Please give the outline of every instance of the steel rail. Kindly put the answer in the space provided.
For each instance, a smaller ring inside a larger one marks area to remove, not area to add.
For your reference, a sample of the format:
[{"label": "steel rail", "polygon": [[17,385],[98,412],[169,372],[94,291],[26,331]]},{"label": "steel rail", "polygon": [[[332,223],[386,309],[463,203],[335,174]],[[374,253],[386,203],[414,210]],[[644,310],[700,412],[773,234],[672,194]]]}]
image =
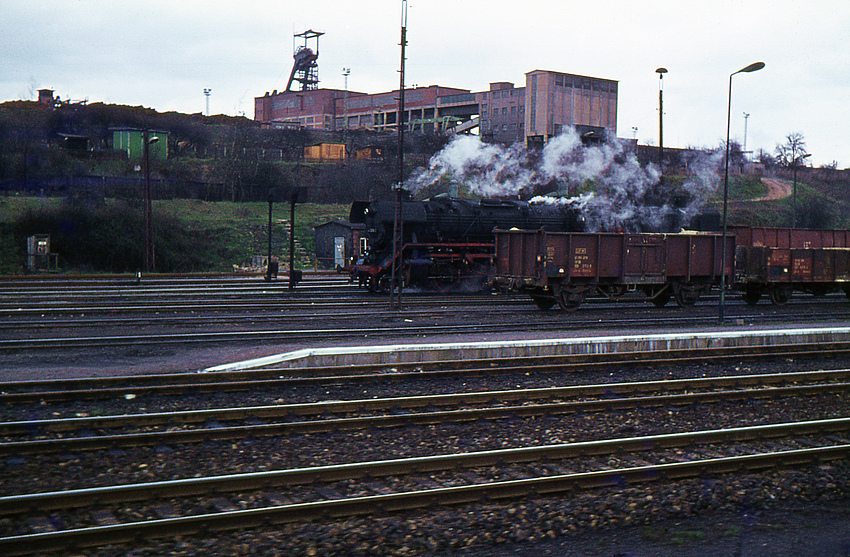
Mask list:
[{"label": "steel rail", "polygon": [[[825,350],[835,353],[850,350],[850,346],[812,344],[779,346],[723,348],[639,352],[630,354],[604,354],[518,357],[483,360],[449,360],[437,362],[402,362],[391,364],[364,364],[341,367],[333,366],[298,368],[264,368],[244,371],[169,374],[52,380],[38,380],[0,383],[0,403],[52,402],[80,399],[112,398],[121,395],[181,394],[186,392],[241,391],[260,388],[271,388],[318,382],[359,382],[380,379],[429,379],[454,376],[460,373],[471,375],[491,375],[495,373],[542,373],[615,366],[648,365],[668,365],[689,361],[781,357],[802,357]],[[834,370],[827,373],[832,375],[850,370]]]},{"label": "steel rail", "polygon": [[[468,421],[564,414],[581,412],[585,413],[665,406],[679,406],[726,401],[797,396],[814,396],[826,393],[848,391],[849,383],[816,385],[694,393],[539,404],[525,404],[510,406],[384,415],[375,415],[278,423],[187,429],[138,433],[57,438],[26,441],[11,441],[0,443],[0,455],[46,454],[60,452],[102,450],[156,445],[166,443],[192,443],[253,437],[302,434],[370,428],[384,428]],[[223,409],[220,414],[213,410],[205,411],[182,423],[195,423],[215,419],[280,418],[303,412],[304,408],[288,413],[286,407],[260,407],[243,409]],[[31,433],[38,428],[65,432],[77,429],[104,428],[101,424],[88,422],[89,418],[72,418],[65,420],[50,420],[47,428],[43,428],[46,422],[7,422],[0,424],[5,435]],[[163,416],[144,415],[133,426],[175,425],[176,420],[155,422],[147,417],[155,419]],[[105,427],[119,427],[133,421],[131,416],[117,416],[115,422],[108,423]],[[320,407],[315,409],[315,415],[324,413]],[[393,408],[382,404],[377,409]],[[127,421],[119,425],[126,417]]]},{"label": "steel rail", "polygon": [[[63,296],[61,301],[3,301],[0,296],[0,313],[5,313],[10,316],[49,313],[63,314],[84,312],[93,313],[106,313],[118,310],[133,311],[174,311],[184,309],[191,309],[207,311],[217,311],[239,307],[241,303],[248,307],[266,307],[275,303],[286,304],[286,309],[320,309],[342,307],[376,307],[374,300],[361,296],[346,299],[342,294],[329,299],[327,295],[319,296],[306,296],[301,292],[294,294],[271,292],[247,296],[233,295],[224,300],[220,297],[200,296],[193,298],[184,294],[176,293],[165,296],[153,293],[145,299],[141,296],[107,296],[108,300],[85,303],[81,303]],[[468,296],[445,299],[432,297],[414,298],[405,302],[409,307],[430,306],[458,306],[469,305],[473,307],[500,305],[527,305],[526,301],[513,298],[472,297]],[[179,297],[179,300],[162,299],[168,297]],[[117,302],[124,306],[116,306]]]},{"label": "steel rail", "polygon": [[850,432],[850,418],[831,419],[762,425],[743,427],[560,444],[375,461],[207,477],[50,492],[0,497],[0,516],[18,514],[34,509],[48,510],[162,498],[182,497],[305,484],[317,481],[328,482],[419,473],[429,473],[456,469],[568,459],[628,452],[641,452],[698,445],[771,439],[793,436]]},{"label": "steel rail", "polygon": [[[542,496],[582,489],[613,487],[660,480],[675,481],[709,473],[716,474],[756,470],[846,458],[850,453],[850,444],[831,446],[642,466],[496,482],[426,490],[252,509],[121,524],[0,538],[0,550],[5,555],[21,555],[135,541],[139,539],[231,530],[268,525],[408,510],[436,505],[455,505],[472,503],[484,500],[512,499],[531,495]],[[162,496],[173,496],[172,492]]]},{"label": "steel rail", "polygon": [[[0,339],[0,351],[8,350],[63,349],[80,348],[140,346],[237,342],[248,342],[313,340],[331,335],[340,338],[372,336],[377,337],[390,336],[394,337],[415,336],[426,334],[443,334],[480,332],[480,324],[463,324],[423,326],[419,325],[403,326],[394,323],[390,326],[335,329],[309,329],[233,331],[213,331],[193,333],[167,333],[140,335],[120,335],[91,337],[64,337],[17,339]],[[487,324],[488,331],[514,331],[519,321],[510,323]],[[555,320],[548,322],[542,322],[531,328],[538,330],[564,329],[564,323]]]},{"label": "steel rail", "polygon": [[[94,311],[87,309],[68,310],[67,313],[84,312],[87,316],[71,322],[63,322],[56,319],[9,319],[0,324],[0,330],[5,329],[16,331],[46,329],[54,330],[59,329],[105,328],[117,326],[149,326],[164,323],[173,326],[187,324],[195,326],[223,323],[231,325],[248,316],[252,321],[277,320],[281,319],[281,307],[275,307],[273,302],[268,301],[254,304],[236,302],[226,306],[185,306],[192,311],[190,316],[185,314],[174,315],[167,313],[172,311],[176,314],[180,308],[175,306],[167,307],[127,307],[105,306]],[[363,305],[356,302],[344,302],[332,306],[328,304],[323,305],[323,310],[332,307],[344,310],[340,312],[317,313],[315,305],[310,303],[286,304],[286,320],[317,321],[351,320],[362,316]],[[448,307],[408,310],[405,314],[406,318],[420,318],[441,317],[455,314],[455,309]],[[118,312],[142,310],[150,314],[133,317],[116,317],[111,314]],[[397,313],[386,310],[370,311],[370,315],[377,319],[388,317],[397,317]],[[226,310],[231,311],[237,307],[241,313],[220,313]],[[45,312],[35,309],[33,313],[43,314]]]},{"label": "steel rail", "polygon": [[[468,320],[461,324],[435,325],[427,326],[415,325],[407,326],[394,322],[385,327],[372,327],[337,329],[310,329],[231,331],[213,331],[194,333],[164,333],[160,334],[16,339],[0,339],[0,351],[15,350],[59,349],[115,347],[238,342],[288,341],[311,340],[329,335],[339,338],[419,336],[426,334],[459,334],[480,332],[480,324],[469,324]],[[551,330],[594,329],[610,327],[611,322],[585,321],[567,322],[555,317],[530,323],[526,320],[522,321],[524,329],[542,331]],[[503,322],[487,324],[488,332],[515,331],[520,321]],[[658,318],[651,320],[634,320],[636,324],[647,326],[656,323],[670,326],[671,318]],[[704,323],[704,317],[690,316],[676,322],[681,325]],[[807,318],[798,316],[798,323]],[[620,326],[625,324],[622,319],[617,321]],[[517,320],[522,319],[523,315],[517,314]],[[820,319],[815,316],[808,316],[812,319]]]},{"label": "steel rail", "polygon": [[[290,415],[305,416],[328,414],[347,414],[357,412],[372,412],[383,410],[479,404],[491,404],[495,402],[520,401],[524,402],[544,399],[593,397],[652,392],[672,392],[693,389],[706,389],[794,383],[805,381],[836,381],[850,377],[850,369],[828,371],[824,370],[773,374],[759,374],[580,385],[503,390],[493,390],[410,396],[391,397],[255,406],[107,416],[97,416],[9,422],[0,422],[0,434],[6,435],[32,431],[36,428],[56,432],[117,427],[199,423],[213,419],[220,420],[252,418],[277,418]],[[844,382],[824,386],[841,390],[848,386]],[[789,393],[802,386],[785,387]],[[723,391],[728,395],[735,391]]]}]

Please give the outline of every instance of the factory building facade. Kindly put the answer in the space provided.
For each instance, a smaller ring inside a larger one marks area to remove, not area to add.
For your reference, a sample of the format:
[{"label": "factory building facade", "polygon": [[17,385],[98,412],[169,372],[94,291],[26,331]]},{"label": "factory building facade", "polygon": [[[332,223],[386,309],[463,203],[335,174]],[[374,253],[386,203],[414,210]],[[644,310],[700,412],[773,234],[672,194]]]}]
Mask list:
[{"label": "factory building facade", "polygon": [[[618,81],[542,70],[535,70],[526,74],[525,87],[517,87],[511,82],[493,82],[487,91],[475,92],[465,89],[438,86],[418,87],[405,90],[403,121],[408,131],[454,131],[460,133],[477,128],[481,137],[487,142],[542,144],[568,126],[576,127],[581,133],[616,137]],[[331,131],[350,129],[366,129],[380,131],[395,131],[398,125],[398,90],[376,94],[330,89],[314,89],[298,91],[274,92],[255,98],[255,120],[268,127],[317,129]]]}]

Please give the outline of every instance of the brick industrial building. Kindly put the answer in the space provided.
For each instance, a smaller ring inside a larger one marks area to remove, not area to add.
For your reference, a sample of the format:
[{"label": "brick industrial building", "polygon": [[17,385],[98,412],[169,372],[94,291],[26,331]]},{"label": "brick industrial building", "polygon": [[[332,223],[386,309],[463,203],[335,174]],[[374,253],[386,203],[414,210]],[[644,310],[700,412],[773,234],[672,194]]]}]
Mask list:
[{"label": "brick industrial building", "polygon": [[[480,136],[488,142],[542,144],[568,126],[573,126],[583,134],[616,137],[618,81],[542,70],[527,72],[524,87],[516,87],[511,82],[493,82],[487,91],[478,92],[435,85],[405,89],[404,121],[408,130],[437,131],[453,130],[460,132],[478,127]],[[329,131],[339,131],[347,129],[367,129],[379,131],[397,130],[399,90],[374,94],[333,89],[315,89],[296,91],[272,92],[255,99],[255,120],[269,127],[299,127]]]}]

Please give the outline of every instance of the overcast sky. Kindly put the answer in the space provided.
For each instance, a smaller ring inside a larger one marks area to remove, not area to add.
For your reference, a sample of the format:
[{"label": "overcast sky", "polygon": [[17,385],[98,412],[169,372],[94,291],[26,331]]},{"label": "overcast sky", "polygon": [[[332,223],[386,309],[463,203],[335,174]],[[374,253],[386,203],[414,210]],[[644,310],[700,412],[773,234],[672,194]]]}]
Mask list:
[{"label": "overcast sky", "polygon": [[[526,71],[541,69],[619,80],[618,135],[658,145],[658,66],[669,69],[664,78],[664,144],[671,147],[716,146],[725,139],[729,74],[755,61],[765,61],[763,71],[733,77],[731,136],[744,143],[744,112],[748,113],[746,149],[772,151],[791,132],[803,133],[815,166],[837,162],[840,168],[850,167],[850,3],[846,0],[580,0],[408,0],[406,84],[450,86],[480,91],[496,80],[524,85]],[[1,0],[3,31],[0,35],[0,101],[34,99],[38,88],[51,88],[63,99],[145,106],[159,111],[204,112],[204,88],[211,88],[210,113],[253,116],[253,99],[268,91],[284,89],[291,69],[295,34],[310,29],[326,33],[319,39],[319,86],[344,89],[343,68],[350,68],[349,90],[372,93],[398,88],[401,0],[254,0],[221,2],[214,0]]]}]

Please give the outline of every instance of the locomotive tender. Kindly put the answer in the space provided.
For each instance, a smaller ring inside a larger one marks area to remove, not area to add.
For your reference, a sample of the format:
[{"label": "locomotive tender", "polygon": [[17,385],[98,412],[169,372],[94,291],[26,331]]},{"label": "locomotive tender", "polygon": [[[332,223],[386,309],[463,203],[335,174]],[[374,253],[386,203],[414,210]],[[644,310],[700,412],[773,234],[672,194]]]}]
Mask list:
[{"label": "locomotive tender", "polygon": [[748,304],[755,305],[764,293],[776,305],[786,304],[795,290],[820,295],[841,290],[850,298],[850,231],[739,227],[729,227],[726,239],[726,260],[722,262],[723,234],[701,232],[670,234],[583,233],[553,233],[537,230],[499,230],[495,231],[496,253],[495,282],[504,288],[526,291],[541,309],[548,309],[556,304],[565,311],[573,311],[590,295],[601,295],[611,298],[630,292],[641,292],[657,306],[664,306],[672,296],[680,307],[693,305],[700,295],[721,284],[722,273],[726,274],[725,283],[739,291]]},{"label": "locomotive tender", "polygon": [[[399,250],[401,257],[400,273],[403,285],[440,290],[479,290],[492,281],[494,246],[493,230],[514,228],[553,231],[583,231],[583,220],[578,211],[566,204],[532,203],[514,200],[467,200],[441,195],[422,201],[403,201],[400,206],[402,229]],[[353,204],[349,220],[353,223],[363,223],[367,247],[360,259],[348,268],[351,279],[373,291],[389,291],[394,253],[393,239],[397,204],[391,200]]]}]

